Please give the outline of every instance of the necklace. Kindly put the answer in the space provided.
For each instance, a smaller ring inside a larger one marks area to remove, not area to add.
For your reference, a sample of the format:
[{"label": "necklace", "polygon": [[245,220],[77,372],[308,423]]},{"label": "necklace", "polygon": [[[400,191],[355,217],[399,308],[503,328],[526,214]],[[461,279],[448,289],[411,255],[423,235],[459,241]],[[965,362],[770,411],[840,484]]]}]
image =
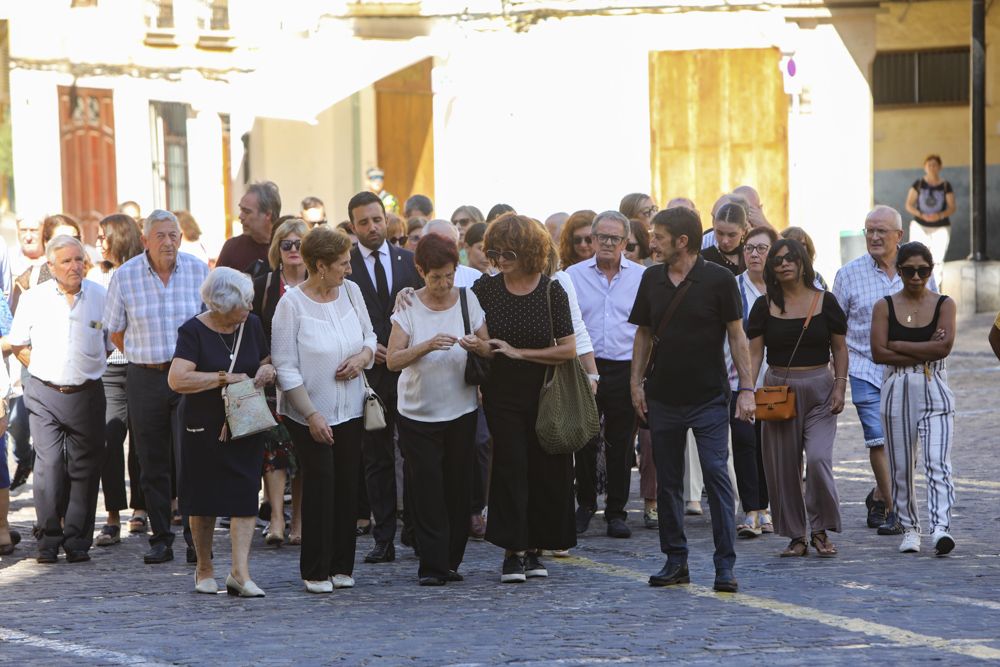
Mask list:
[{"label": "necklace", "polygon": [[[235,343],[235,339],[233,345],[234,346],[230,346],[223,337],[221,333],[216,332],[220,339],[223,343],[229,353],[229,359],[232,360],[234,359],[235,351],[234,352]],[[233,333],[234,337],[235,337],[235,332]]]}]

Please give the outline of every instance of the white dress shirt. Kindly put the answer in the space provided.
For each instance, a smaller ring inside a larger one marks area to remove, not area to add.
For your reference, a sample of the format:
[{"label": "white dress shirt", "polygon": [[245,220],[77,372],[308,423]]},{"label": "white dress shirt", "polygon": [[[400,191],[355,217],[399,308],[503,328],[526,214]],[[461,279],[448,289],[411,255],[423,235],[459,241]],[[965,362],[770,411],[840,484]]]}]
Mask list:
[{"label": "white dress shirt", "polygon": [[85,279],[71,306],[55,279],[40,284],[22,294],[8,339],[15,346],[31,346],[31,356],[28,370],[31,375],[41,380],[60,385],[79,385],[91,380],[100,379],[106,370],[107,353],[113,348],[102,325],[106,296],[106,291],[101,285]]},{"label": "white dress shirt", "polygon": [[575,287],[583,320],[586,325],[596,358],[613,361],[629,361],[632,357],[634,338],[637,327],[628,321],[645,267],[622,257],[619,270],[610,281],[599,268],[595,257],[570,266],[567,271]]},{"label": "white dress shirt", "polygon": [[454,283],[454,287],[465,288],[470,291],[475,282],[485,274],[471,267],[460,264],[456,268]]},{"label": "white dress shirt", "polygon": [[391,256],[391,249],[387,241],[384,241],[381,247],[376,252],[359,243],[358,248],[364,260],[365,267],[368,271],[372,285],[377,289],[377,283],[375,271],[375,261],[374,256],[375,252],[380,253],[379,258],[385,271],[388,289],[391,295],[393,284],[393,276]]},{"label": "white dress shirt", "polygon": [[568,297],[578,356],[593,352],[594,348],[586,326],[584,322],[572,278],[565,271],[559,270],[550,277],[559,282],[566,292]]}]

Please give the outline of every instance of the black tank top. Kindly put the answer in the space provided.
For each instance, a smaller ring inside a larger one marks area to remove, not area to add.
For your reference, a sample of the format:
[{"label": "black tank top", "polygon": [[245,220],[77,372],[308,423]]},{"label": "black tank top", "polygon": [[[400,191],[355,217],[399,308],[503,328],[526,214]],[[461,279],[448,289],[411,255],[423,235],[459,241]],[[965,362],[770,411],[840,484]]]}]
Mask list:
[{"label": "black tank top", "polygon": [[931,323],[926,326],[917,328],[904,326],[897,320],[891,295],[884,297],[888,304],[889,314],[888,341],[925,342],[930,341],[936,329],[942,304],[947,297],[941,294],[936,305]]}]

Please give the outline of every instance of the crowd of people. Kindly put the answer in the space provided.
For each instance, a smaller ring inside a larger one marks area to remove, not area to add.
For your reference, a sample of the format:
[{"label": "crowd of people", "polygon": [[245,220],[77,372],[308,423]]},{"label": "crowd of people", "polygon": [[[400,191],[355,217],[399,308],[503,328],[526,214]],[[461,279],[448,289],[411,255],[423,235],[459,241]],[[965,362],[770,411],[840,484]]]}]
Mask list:
[{"label": "crowd of people", "polygon": [[[40,563],[88,561],[91,546],[110,548],[122,541],[122,512],[131,507],[127,532],[148,535],[147,565],[172,561],[175,528],[182,530],[198,593],[217,593],[212,537],[220,520],[230,533],[232,565],[224,584],[230,596],[264,597],[251,577],[250,559],[258,516],[266,520],[265,546],[299,546],[303,588],[317,594],[354,586],[356,542],[371,534],[365,564],[393,562],[398,541],[419,555],[418,584],[436,587],[460,580],[467,540],[481,538],[503,549],[498,578],[507,583],[549,576],[543,558],[568,555],[601,507],[608,537],[628,539],[632,467],[639,466],[643,528],[658,530],[665,565],[648,582],[660,587],[690,582],[684,515],[699,512],[706,491],[714,541],[715,591],[736,592],[736,541],[773,532],[789,540],[780,557],[837,556],[842,520],[833,464],[834,438],[849,386],[876,482],[866,499],[868,527],[901,537],[900,552],[919,552],[922,533],[940,556],[953,550],[950,451],[954,438],[954,400],[944,366],[955,339],[956,304],[937,292],[941,232],[905,244],[901,214],[877,205],[863,221],[867,252],[837,271],[831,291],[813,266],[816,248],[802,228],[773,229],[757,192],[747,185],[721,196],[708,214],[707,232],[693,202],[679,196],[661,210],[647,193],[628,193],[614,210],[556,213],[541,221],[499,203],[486,214],[467,204],[436,220],[430,198],[414,194],[400,207],[377,169],[368,172],[370,187],[349,200],[345,222],[332,224],[320,199],[308,197],[297,215],[283,215],[278,187],[268,182],[250,184],[239,203],[243,234],[230,239],[211,261],[190,213],[123,211],[100,220],[96,250],[83,246],[80,226],[68,215],[18,223],[19,246],[7,258],[0,322],[4,354],[0,384],[11,388],[1,424],[18,463],[12,479],[0,456],[0,555],[11,555],[22,538],[7,522],[10,491],[34,476],[34,555]],[[598,435],[569,453],[549,453],[538,437],[539,396],[551,368],[579,363],[603,425]],[[913,223],[934,226],[954,210],[954,196],[939,178],[940,159],[931,159],[907,206],[920,207],[940,193],[944,208]],[[239,437],[234,433],[234,391],[262,397],[276,425]],[[923,455],[930,523],[922,530],[914,486],[915,451]],[[794,405],[790,417],[770,419],[766,387]],[[103,491],[106,524],[95,527],[99,491]],[[1000,329],[990,337],[1000,356]]]}]

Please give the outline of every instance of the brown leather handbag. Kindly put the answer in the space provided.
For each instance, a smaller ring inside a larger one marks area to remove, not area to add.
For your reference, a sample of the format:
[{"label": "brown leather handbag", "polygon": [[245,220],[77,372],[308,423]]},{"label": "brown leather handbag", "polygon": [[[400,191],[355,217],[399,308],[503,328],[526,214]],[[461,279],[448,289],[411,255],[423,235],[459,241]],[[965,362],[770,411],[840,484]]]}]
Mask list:
[{"label": "brown leather handbag", "polygon": [[810,324],[817,303],[823,292],[817,292],[810,306],[809,312],[788,362],[783,385],[763,386],[755,391],[755,419],[762,421],[787,421],[793,419],[796,415],[795,393],[787,384],[790,369],[793,365],[794,358],[805,332]]}]

